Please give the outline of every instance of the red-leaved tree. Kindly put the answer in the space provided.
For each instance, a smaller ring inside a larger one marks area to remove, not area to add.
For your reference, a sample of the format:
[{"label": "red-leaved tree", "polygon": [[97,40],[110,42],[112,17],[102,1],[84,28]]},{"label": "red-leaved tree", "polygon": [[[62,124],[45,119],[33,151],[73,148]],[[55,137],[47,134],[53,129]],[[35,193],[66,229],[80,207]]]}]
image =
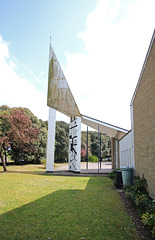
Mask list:
[{"label": "red-leaved tree", "polygon": [[26,156],[26,158],[31,157],[31,155],[36,153],[37,149],[37,140],[40,131],[39,128],[33,125],[31,120],[30,119],[24,112],[22,109],[14,109],[10,115],[9,120],[10,128],[8,132],[8,137],[12,152],[11,154],[14,160],[16,161],[20,158],[24,158],[25,154]]},{"label": "red-leaved tree", "polygon": [[6,171],[6,167],[3,163],[4,163],[4,159],[3,154],[6,149],[10,147],[11,151],[11,155],[13,159],[17,162],[19,158],[23,158],[26,160],[36,153],[37,149],[37,140],[39,135],[40,129],[32,124],[32,122],[29,117],[25,114],[22,108],[15,108],[8,114],[4,111],[3,110],[0,114],[1,127],[0,128],[0,156],[3,165],[4,171]]},{"label": "red-leaved tree", "polygon": [[84,161],[86,156],[86,153],[84,148],[81,148],[81,160]]}]

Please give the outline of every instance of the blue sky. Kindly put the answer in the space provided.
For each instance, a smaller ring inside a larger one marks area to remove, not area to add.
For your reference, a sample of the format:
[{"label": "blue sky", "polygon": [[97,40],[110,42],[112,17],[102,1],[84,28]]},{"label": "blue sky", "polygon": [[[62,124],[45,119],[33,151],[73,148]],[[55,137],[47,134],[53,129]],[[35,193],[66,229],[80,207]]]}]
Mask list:
[{"label": "blue sky", "polygon": [[[24,0],[7,0],[5,1],[0,1],[0,7],[1,11],[0,18],[0,34],[3,38],[3,39],[9,43],[9,48],[10,54],[16,58],[18,62],[18,68],[17,70],[19,74],[23,74],[31,81],[33,81],[34,76],[30,74],[31,70],[39,79],[41,73],[46,72],[47,74],[48,62],[48,52],[50,36],[52,37],[53,46],[61,64],[65,65],[66,59],[64,51],[84,51],[84,44],[77,37],[78,32],[84,29],[88,13],[94,9],[97,1],[96,0],[92,0],[90,5],[90,0],[80,0],[76,1],[68,0],[67,1],[63,0],[55,1],[57,0],[34,0],[30,1]],[[41,90],[42,86],[37,85],[37,87]],[[47,82],[47,75],[45,80]]]},{"label": "blue sky", "polygon": [[[16,106],[28,107],[36,115],[44,120],[48,118],[48,109],[46,105],[46,100],[48,76],[49,42],[52,35],[52,45],[70,86],[81,113],[118,126],[130,129],[130,101],[138,79],[153,32],[155,24],[155,13],[154,15],[155,4],[155,0],[98,0],[43,0],[6,0],[0,2],[0,69],[0,76],[1,80],[0,85],[1,90],[0,97],[0,105],[5,104],[11,107]],[[64,116],[57,114],[58,120],[65,120]]]}]

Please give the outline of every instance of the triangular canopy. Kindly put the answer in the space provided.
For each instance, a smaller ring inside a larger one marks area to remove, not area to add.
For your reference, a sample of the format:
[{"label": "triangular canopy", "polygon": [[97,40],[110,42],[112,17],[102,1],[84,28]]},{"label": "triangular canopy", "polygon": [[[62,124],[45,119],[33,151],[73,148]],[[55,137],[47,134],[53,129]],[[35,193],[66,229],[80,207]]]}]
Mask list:
[{"label": "triangular canopy", "polygon": [[51,45],[50,46],[50,50],[49,67],[48,86],[48,92],[47,101],[47,105],[70,117],[75,116],[81,116],[78,108],[74,98],[68,84],[60,65],[58,61]]}]

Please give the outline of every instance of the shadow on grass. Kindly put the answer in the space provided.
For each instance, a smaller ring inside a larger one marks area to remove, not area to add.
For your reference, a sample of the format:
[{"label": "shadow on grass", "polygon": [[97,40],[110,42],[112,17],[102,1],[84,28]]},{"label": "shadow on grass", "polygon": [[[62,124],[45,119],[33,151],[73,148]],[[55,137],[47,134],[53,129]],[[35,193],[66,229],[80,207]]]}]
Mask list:
[{"label": "shadow on grass", "polygon": [[60,190],[52,193],[23,206],[5,213],[0,216],[0,239],[11,240],[49,239],[58,240],[74,240],[81,239],[94,240],[109,239],[113,240],[118,239],[139,239],[136,234],[132,223],[124,211],[122,207],[120,208],[121,203],[119,198],[116,194],[115,190],[109,188],[109,179],[105,180],[104,185],[100,178],[94,178],[90,178],[86,187],[84,190]]}]

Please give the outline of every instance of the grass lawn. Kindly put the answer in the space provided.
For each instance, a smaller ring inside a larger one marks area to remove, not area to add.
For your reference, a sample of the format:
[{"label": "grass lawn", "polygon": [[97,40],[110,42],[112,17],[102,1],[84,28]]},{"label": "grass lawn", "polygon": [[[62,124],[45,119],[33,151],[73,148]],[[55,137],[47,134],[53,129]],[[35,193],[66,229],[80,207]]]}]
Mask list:
[{"label": "grass lawn", "polygon": [[2,167],[0,167],[0,240],[27,240],[31,239],[52,240],[100,240],[102,239],[109,240],[121,239],[126,240],[139,240],[134,225],[128,216],[122,204],[119,196],[116,190],[114,189],[112,181],[107,177],[71,177],[46,175],[44,167],[41,165],[28,165],[26,166],[12,166],[8,167],[8,172],[2,172]]}]

